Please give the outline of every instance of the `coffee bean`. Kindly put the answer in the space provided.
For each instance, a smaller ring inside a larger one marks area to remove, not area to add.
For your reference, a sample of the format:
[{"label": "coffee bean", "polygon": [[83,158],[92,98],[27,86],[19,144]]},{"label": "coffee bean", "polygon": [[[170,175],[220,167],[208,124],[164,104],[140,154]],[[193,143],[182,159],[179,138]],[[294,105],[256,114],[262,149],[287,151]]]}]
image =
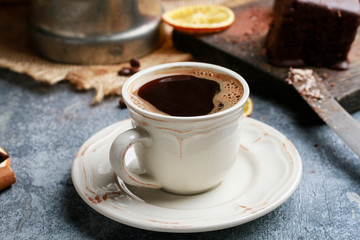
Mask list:
[{"label": "coffee bean", "polygon": [[132,75],[133,74],[134,74],[138,72],[140,70],[137,68],[131,68],[130,70]]},{"label": "coffee bean", "polygon": [[122,96],[121,96],[119,100],[119,106],[118,104],[119,108],[123,109],[126,108],[127,108],[127,107],[124,100]]},{"label": "coffee bean", "polygon": [[130,61],[130,66],[131,64],[132,68],[139,68],[140,67],[140,63],[138,59],[134,58],[133,57]]},{"label": "coffee bean", "polygon": [[118,75],[123,76],[128,76],[132,74],[133,74],[132,71],[132,69],[128,67],[123,67],[118,73]]},{"label": "coffee bean", "polygon": [[123,67],[118,73],[118,75],[123,76],[129,76],[134,74],[138,72],[139,71],[140,63],[138,59],[132,58],[130,61],[130,63],[131,67]]}]

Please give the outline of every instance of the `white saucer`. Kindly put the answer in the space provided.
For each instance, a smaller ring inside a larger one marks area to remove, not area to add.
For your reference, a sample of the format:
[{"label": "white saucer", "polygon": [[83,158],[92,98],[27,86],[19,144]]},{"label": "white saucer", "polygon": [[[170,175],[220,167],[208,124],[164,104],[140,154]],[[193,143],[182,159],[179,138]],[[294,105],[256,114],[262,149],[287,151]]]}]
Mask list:
[{"label": "white saucer", "polygon": [[[117,182],[110,165],[108,155],[111,144],[118,135],[131,127],[130,120],[125,120],[112,125],[102,130],[87,140],[79,150],[74,160],[72,170],[72,180],[77,191],[84,201],[101,214],[121,223],[135,227],[150,230],[168,232],[198,232],[222,229],[242,224],[251,221],[268,213],[280,205],[291,196],[300,182],[302,171],[301,158],[292,143],[284,136],[272,127],[251,118],[245,118],[243,126],[243,136],[238,160],[226,179],[216,188],[211,191],[201,194],[189,196],[174,195],[163,191],[132,187],[128,189],[121,181]],[[134,158],[134,154],[132,150],[126,156],[129,161]]]}]

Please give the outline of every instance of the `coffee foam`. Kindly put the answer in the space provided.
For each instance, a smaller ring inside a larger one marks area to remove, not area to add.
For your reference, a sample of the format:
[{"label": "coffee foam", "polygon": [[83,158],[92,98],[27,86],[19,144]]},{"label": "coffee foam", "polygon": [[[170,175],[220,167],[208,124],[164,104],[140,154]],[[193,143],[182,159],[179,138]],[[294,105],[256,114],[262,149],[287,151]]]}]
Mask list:
[{"label": "coffee foam", "polygon": [[240,82],[236,81],[236,80],[232,78],[230,79],[214,80],[217,81],[220,85],[220,92],[214,96],[214,98],[213,102],[215,107],[214,108],[209,114],[215,113],[229,108],[233,106],[238,103],[243,95],[243,88]]},{"label": "coffee foam", "polygon": [[190,68],[192,69],[169,69],[165,71],[163,70],[159,73],[155,73],[150,76],[146,76],[142,77],[140,81],[135,82],[129,89],[129,95],[132,102],[140,108],[147,111],[164,115],[169,115],[159,110],[150,103],[143,99],[138,96],[138,92],[139,88],[148,82],[167,76],[180,75],[190,75],[215,81],[220,84],[220,92],[214,96],[213,102],[214,104],[214,108],[209,114],[217,113],[226,109],[230,108],[238,103],[244,94],[244,90],[242,84],[236,79],[232,77],[225,74],[214,72],[208,70],[204,70],[196,69]]}]

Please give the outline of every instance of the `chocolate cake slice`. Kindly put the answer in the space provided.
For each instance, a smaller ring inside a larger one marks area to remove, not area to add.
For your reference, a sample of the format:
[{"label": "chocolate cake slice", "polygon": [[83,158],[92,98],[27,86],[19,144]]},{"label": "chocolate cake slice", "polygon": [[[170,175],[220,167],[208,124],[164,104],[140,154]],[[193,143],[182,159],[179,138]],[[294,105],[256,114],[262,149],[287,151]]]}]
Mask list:
[{"label": "chocolate cake slice", "polygon": [[356,34],[357,29],[360,22],[360,7],[359,0],[276,0],[274,6],[274,16],[266,40],[266,46],[271,64],[278,66],[289,67],[297,67],[305,65],[312,65],[322,67],[328,67],[336,69],[347,69],[349,65],[348,57],[347,56]]}]

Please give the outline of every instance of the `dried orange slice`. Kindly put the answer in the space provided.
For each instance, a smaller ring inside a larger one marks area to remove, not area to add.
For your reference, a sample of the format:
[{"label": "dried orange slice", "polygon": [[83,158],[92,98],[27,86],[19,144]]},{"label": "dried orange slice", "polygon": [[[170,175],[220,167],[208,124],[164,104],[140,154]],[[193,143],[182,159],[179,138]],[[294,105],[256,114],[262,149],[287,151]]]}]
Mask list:
[{"label": "dried orange slice", "polygon": [[221,31],[227,28],[234,22],[235,18],[234,12],[229,8],[220,5],[204,4],[198,5],[191,5],[178,8],[171,10],[165,12],[162,16],[163,21],[170,25],[175,29],[179,31],[190,33],[212,33]]},{"label": "dried orange slice", "polygon": [[253,111],[253,103],[250,97],[249,97],[246,102],[244,108],[244,116],[248,117],[249,116],[250,116]]}]

